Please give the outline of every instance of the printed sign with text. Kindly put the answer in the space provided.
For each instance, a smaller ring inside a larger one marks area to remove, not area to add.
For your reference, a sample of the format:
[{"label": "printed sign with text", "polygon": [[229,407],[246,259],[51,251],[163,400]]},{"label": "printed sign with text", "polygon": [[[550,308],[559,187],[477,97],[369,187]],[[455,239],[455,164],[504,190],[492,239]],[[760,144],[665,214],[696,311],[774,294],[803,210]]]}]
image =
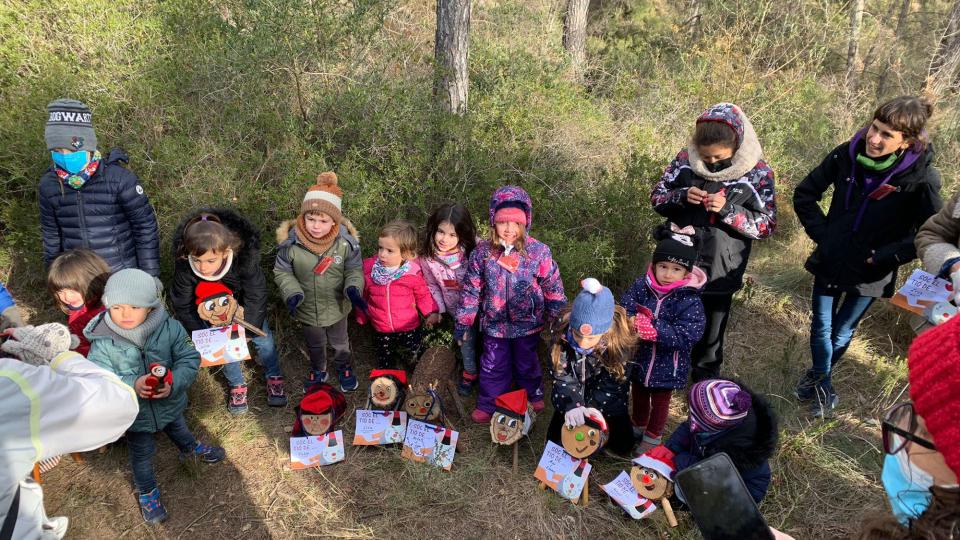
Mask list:
[{"label": "printed sign with text", "polygon": [[406,412],[398,411],[368,410],[356,410],[356,425],[353,445],[382,445],[402,443],[405,437],[407,418]]},{"label": "printed sign with text", "polygon": [[293,437],[290,440],[291,469],[298,470],[328,465],[345,460],[345,451],[342,430],[337,431],[319,436]]},{"label": "printed sign with text", "polygon": [[610,483],[601,485],[601,488],[621,507],[634,519],[641,519],[657,509],[656,505],[650,500],[640,496],[632,482],[628,473],[621,471],[619,475]]},{"label": "printed sign with text", "polygon": [[206,367],[222,365],[246,360],[251,358],[247,342],[244,328],[237,324],[227,326],[204,329],[193,331],[191,336],[194,345],[201,357],[200,367]]},{"label": "printed sign with text", "polygon": [[401,457],[418,462],[425,462],[447,470],[451,469],[459,434],[454,430],[415,420],[410,420],[407,426]]},{"label": "printed sign with text", "polygon": [[547,445],[535,471],[535,477],[565,498],[572,500],[578,499],[587,480],[591,467],[589,463],[584,460],[576,458],[570,455],[560,446],[548,440]]}]

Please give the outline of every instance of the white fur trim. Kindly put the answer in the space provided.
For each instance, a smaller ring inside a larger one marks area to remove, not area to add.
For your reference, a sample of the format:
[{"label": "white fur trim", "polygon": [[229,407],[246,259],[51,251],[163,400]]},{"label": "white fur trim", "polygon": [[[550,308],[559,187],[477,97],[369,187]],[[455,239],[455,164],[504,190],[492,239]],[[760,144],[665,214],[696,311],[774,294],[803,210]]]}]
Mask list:
[{"label": "white fur trim", "polygon": [[668,463],[652,457],[646,454],[644,454],[632,460],[634,461],[632,462],[641,467],[654,470],[669,480],[674,470]]},{"label": "white fur trim", "polygon": [[759,160],[763,159],[763,152],[755,131],[749,119],[742,110],[738,108],[740,118],[743,124],[743,139],[734,156],[730,167],[717,172],[711,172],[706,169],[696,146],[691,141],[688,147],[688,160],[692,169],[697,175],[706,180],[727,182],[743,176],[755,167]]},{"label": "white fur trim", "polygon": [[342,199],[329,191],[315,190],[317,191],[308,191],[305,196],[303,201],[305,202],[313,200],[321,200],[332,204],[337,210],[341,210],[341,205]]}]

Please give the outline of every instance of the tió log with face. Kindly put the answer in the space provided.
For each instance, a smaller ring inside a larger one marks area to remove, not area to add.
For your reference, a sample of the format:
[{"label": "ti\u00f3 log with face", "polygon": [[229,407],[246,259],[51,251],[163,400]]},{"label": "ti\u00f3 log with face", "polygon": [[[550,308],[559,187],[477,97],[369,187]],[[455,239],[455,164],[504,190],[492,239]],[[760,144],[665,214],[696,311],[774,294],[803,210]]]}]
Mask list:
[{"label": "ti\u00f3 log with face", "polygon": [[406,400],[404,409],[410,417],[418,420],[431,422],[440,418],[441,414],[441,407],[435,392],[431,392],[427,390],[410,388],[409,394]]},{"label": "ti\u00f3 log with face", "polygon": [[499,411],[494,413],[491,419],[490,429],[492,442],[503,445],[510,445],[515,443],[521,439],[524,434],[524,419],[511,416]]},{"label": "ti\u00f3 log with face", "polygon": [[332,424],[332,415],[329,413],[317,414],[301,414],[300,418],[301,420],[304,432],[309,435],[316,436],[322,435],[328,432]]},{"label": "ti\u00f3 log with face", "polygon": [[631,470],[630,476],[632,484],[640,496],[652,500],[657,500],[671,496],[672,482],[667,478],[656,471],[645,467],[635,466]]},{"label": "ti\u00f3 log with face", "polygon": [[590,457],[601,448],[605,443],[605,433],[600,429],[588,424],[584,424],[579,426],[573,427],[566,426],[562,429],[561,436],[562,445],[567,453],[576,458],[581,459]]},{"label": "ti\u00f3 log with face", "polygon": [[372,382],[370,388],[370,399],[372,404],[377,408],[383,410],[390,410],[396,408],[400,395],[400,391],[395,381],[387,376],[375,378]]},{"label": "ti\u00f3 log with face", "polygon": [[224,326],[232,323],[239,307],[237,302],[233,296],[224,294],[214,297],[203,299],[198,305],[198,313],[201,319],[209,323],[213,326]]}]

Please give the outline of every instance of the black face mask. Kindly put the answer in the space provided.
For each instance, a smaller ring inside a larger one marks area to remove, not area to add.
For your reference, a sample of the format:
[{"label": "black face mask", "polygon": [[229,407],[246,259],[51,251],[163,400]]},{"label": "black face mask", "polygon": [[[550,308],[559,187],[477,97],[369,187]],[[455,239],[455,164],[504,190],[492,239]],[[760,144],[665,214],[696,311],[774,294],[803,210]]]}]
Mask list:
[{"label": "black face mask", "polygon": [[731,166],[732,164],[733,157],[721,160],[711,163],[704,162],[704,165],[707,170],[712,173],[715,173],[725,169]]}]

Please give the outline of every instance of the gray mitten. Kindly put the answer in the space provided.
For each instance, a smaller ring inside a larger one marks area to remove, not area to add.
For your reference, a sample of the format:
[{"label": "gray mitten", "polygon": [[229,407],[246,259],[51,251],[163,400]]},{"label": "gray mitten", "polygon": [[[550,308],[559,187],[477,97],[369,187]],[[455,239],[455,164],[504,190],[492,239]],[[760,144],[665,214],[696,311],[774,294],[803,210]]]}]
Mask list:
[{"label": "gray mitten", "polygon": [[11,330],[10,338],[0,345],[1,350],[14,356],[26,363],[39,366],[49,364],[58,354],[74,348],[79,344],[78,338],[70,333],[64,325],[57,323],[48,323],[36,327],[32,326],[26,326],[15,328]]}]

